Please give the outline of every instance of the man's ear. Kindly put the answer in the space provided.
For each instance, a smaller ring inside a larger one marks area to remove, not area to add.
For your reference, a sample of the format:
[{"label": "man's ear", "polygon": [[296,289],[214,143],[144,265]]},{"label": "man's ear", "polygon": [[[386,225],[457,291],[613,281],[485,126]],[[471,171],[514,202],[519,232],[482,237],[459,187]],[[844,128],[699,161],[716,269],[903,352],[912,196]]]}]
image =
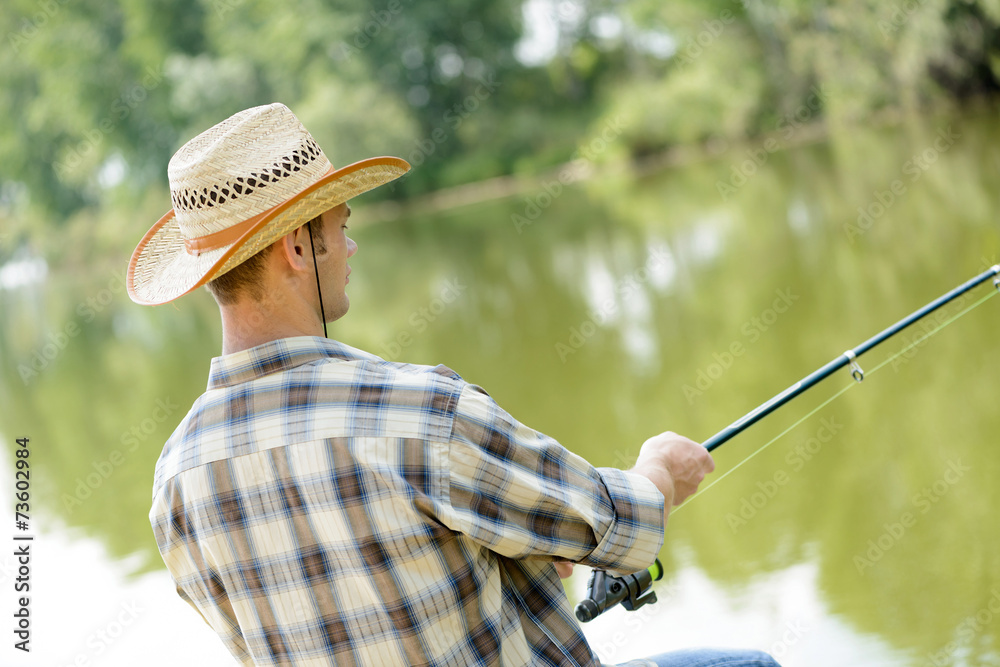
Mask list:
[{"label": "man's ear", "polygon": [[278,253],[284,261],[295,271],[303,271],[311,267],[311,259],[309,253],[308,227],[303,225],[277,240]]}]

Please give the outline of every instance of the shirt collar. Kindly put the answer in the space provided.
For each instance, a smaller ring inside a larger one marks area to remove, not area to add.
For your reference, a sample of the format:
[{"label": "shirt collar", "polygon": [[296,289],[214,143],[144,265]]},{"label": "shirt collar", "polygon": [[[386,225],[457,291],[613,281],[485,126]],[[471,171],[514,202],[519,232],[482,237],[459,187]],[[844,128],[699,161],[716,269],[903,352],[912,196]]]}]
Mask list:
[{"label": "shirt collar", "polygon": [[275,340],[258,346],[212,359],[207,390],[222,388],[250,381],[323,359],[335,359],[343,361],[373,360],[380,361],[379,357],[330,339],[312,336],[302,336]]}]

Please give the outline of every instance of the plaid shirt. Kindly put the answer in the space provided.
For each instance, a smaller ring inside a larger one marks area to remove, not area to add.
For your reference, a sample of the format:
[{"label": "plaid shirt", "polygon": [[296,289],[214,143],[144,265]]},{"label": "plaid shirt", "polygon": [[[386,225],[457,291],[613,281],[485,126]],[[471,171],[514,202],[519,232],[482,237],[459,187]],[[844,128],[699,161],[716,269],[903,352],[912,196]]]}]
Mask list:
[{"label": "plaid shirt", "polygon": [[477,386],[467,383],[448,368],[392,363],[329,339],[303,337],[278,340],[213,360],[207,388],[166,443],[156,467],[150,518],[159,550],[181,596],[199,612],[243,665],[598,665],[574,617],[552,561],[563,560],[630,572],[649,566],[663,541],[662,496],[647,479],[611,468],[596,469],[552,439],[518,423]]}]

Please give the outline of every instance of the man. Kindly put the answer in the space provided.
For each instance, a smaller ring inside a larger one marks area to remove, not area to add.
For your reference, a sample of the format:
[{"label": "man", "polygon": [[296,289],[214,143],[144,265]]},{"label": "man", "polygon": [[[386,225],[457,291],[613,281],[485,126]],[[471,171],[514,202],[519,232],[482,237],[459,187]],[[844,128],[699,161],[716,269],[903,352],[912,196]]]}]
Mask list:
[{"label": "man", "polygon": [[[128,267],[128,294],[140,304],[163,304],[206,284],[220,306],[223,328],[222,356],[213,359],[207,389],[170,437],[156,466],[150,518],[160,552],[181,596],[216,630],[234,657],[244,665],[597,665],[597,661],[571,612],[553,563],[564,561],[633,572],[649,565],[661,547],[668,510],[690,495],[714,465],[704,448],[673,433],[660,434],[643,444],[634,470],[596,469],[551,439],[515,421],[484,392],[447,368],[391,363],[325,337],[326,324],[348,312],[349,259],[358,247],[346,234],[350,198],[402,175],[410,166],[396,157],[373,158],[336,170],[295,116],[281,104],[242,111],[190,141],[175,154],[168,167],[173,207],[141,240]],[[658,664],[774,665],[769,657],[753,651],[662,656]]]}]

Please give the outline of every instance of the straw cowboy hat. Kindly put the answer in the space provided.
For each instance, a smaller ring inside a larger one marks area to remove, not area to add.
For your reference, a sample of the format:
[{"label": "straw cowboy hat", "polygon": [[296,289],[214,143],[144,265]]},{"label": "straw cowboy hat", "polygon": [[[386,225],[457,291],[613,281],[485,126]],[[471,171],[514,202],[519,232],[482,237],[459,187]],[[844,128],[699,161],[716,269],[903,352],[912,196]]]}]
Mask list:
[{"label": "straw cowboy hat", "polygon": [[214,126],[185,144],[169,161],[168,174],[173,207],[144,236],[133,253],[128,268],[126,284],[129,295],[137,304],[152,305],[167,303],[224,274],[286,234],[325,211],[404,174],[410,165],[397,157],[373,157],[335,170],[309,132],[285,105],[278,103],[245,110]]}]

